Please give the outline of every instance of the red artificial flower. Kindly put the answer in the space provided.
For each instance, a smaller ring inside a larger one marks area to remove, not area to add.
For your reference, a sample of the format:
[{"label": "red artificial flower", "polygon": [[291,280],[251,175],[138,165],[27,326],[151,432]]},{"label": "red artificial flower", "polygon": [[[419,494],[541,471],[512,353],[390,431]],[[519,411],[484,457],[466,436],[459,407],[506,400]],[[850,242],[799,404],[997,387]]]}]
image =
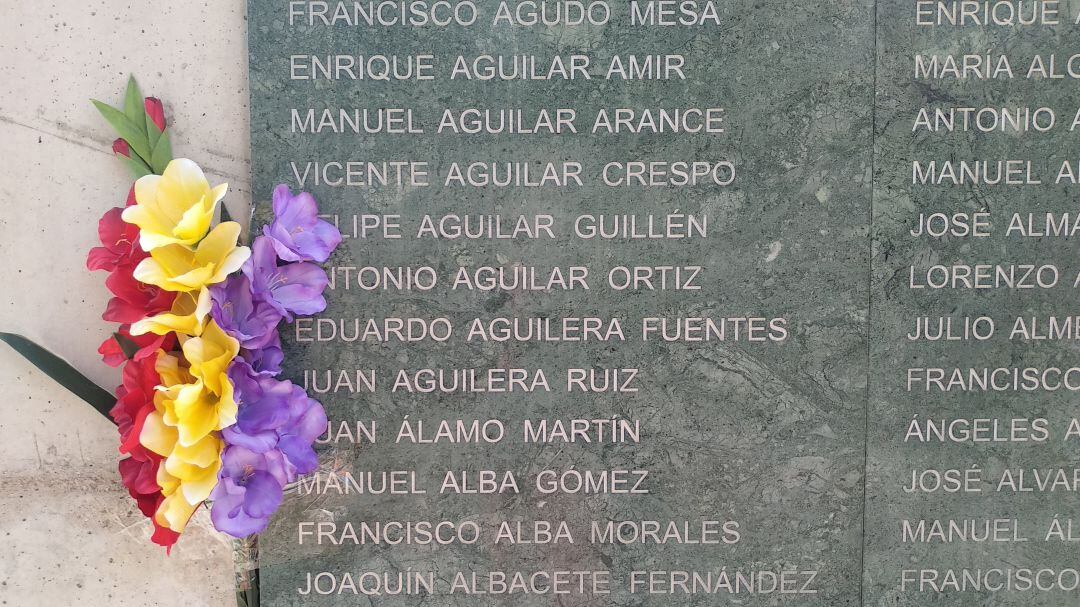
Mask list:
[{"label": "red artificial flower", "polygon": [[176,294],[136,280],[133,276],[134,265],[122,265],[112,272],[106,280],[106,287],[116,296],[111,298],[102,316],[104,320],[120,323],[133,323],[148,317],[171,309]]},{"label": "red artificial flower", "polygon": [[139,360],[133,360],[124,366],[122,374],[122,385],[117,388],[117,402],[110,411],[110,415],[116,424],[121,437],[120,452],[130,455],[139,460],[149,459],[149,452],[140,444],[139,439],[146,416],[155,410],[154,401],[155,389],[161,380],[156,368],[157,356],[149,356]]},{"label": "red artificial flower", "polygon": [[117,390],[117,403],[110,411],[110,415],[116,423],[121,437],[120,451],[131,456],[121,460],[117,465],[122,482],[142,513],[152,520],[155,530],[151,538],[153,542],[170,550],[180,535],[158,524],[153,517],[164,498],[157,480],[157,472],[163,461],[160,456],[142,446],[138,440],[147,415],[155,409],[154,402],[155,388],[160,382],[160,377],[156,369],[157,356],[146,356],[129,362],[123,369],[123,383]]},{"label": "red artificial flower", "polygon": [[130,158],[131,156],[129,144],[123,138],[117,138],[112,145],[112,151],[117,155],[126,158]]},{"label": "red artificial flower", "polygon": [[[103,246],[93,248],[88,255],[87,268],[93,270],[103,269],[112,272],[106,281],[106,287],[115,295],[108,304],[102,319],[120,323],[132,323],[154,314],[170,309],[175,297],[174,293],[166,292],[155,286],[145,284],[135,280],[132,274],[136,265],[149,255],[138,245],[139,231],[137,226],[124,222],[121,217],[122,208],[111,208],[99,219],[98,234]],[[133,190],[129,195],[129,204],[133,196]]]},{"label": "red artificial flower", "polygon": [[[163,336],[150,333],[138,336],[130,335],[130,324],[122,324],[117,333],[137,348],[132,360],[141,360],[149,356],[156,354],[157,350],[171,351],[175,347],[176,337],[174,333],[169,333]],[[108,337],[99,347],[98,351],[105,363],[112,367],[118,367],[129,359],[115,335]]]},{"label": "red artificial flower", "polygon": [[166,122],[162,103],[159,99],[152,97],[147,97],[144,101],[144,108],[147,115],[159,131],[163,132],[166,127]]},{"label": "red artificial flower", "polygon": [[[157,545],[165,547],[169,555],[173,546],[179,539],[180,534],[172,530],[162,526],[152,517],[150,517],[155,528],[155,532],[151,537],[151,541]],[[160,500],[164,501],[164,495]]]},{"label": "red artificial flower", "polygon": [[161,462],[160,458],[155,458],[140,459],[133,456],[120,460],[118,467],[122,482],[133,498],[138,502],[140,510],[147,516],[153,516],[154,510],[146,511],[150,508],[156,508],[157,496],[161,491],[156,481],[157,471]]},{"label": "red artificial flower", "polygon": [[[92,248],[87,257],[87,268],[91,270],[104,270],[112,272],[120,265],[135,265],[148,255],[138,245],[139,231],[137,226],[124,222],[121,218],[122,208],[116,207],[108,210],[100,219],[98,225],[98,236],[103,246]],[[129,198],[133,198],[133,188]]]},{"label": "red artificial flower", "polygon": [[[102,318],[108,321],[122,323],[119,333],[137,346],[136,359],[142,359],[156,352],[158,348],[171,349],[175,343],[175,335],[159,336],[151,334],[135,337],[130,334],[128,325],[151,315],[171,309],[175,295],[152,285],[147,285],[134,279],[133,270],[137,264],[148,256],[138,244],[139,230],[137,226],[124,222],[121,217],[123,208],[111,208],[99,219],[98,232],[102,246],[93,248],[87,256],[87,267],[91,270],[108,270],[110,274],[106,281],[106,286],[114,295],[108,303]],[[109,337],[100,345],[98,350],[106,364],[116,367],[128,359],[116,337]],[[129,191],[127,205],[135,204],[133,186]]]},{"label": "red artificial flower", "polygon": [[98,349],[98,352],[104,363],[111,367],[118,367],[128,360],[127,356],[114,336],[111,336],[102,342]]},{"label": "red artificial flower", "polygon": [[165,547],[169,553],[179,537],[178,533],[162,526],[153,517],[164,498],[159,487],[156,482],[156,472],[161,463],[161,459],[151,453],[151,458],[147,460],[139,460],[134,457],[130,457],[120,461],[118,467],[123,484],[128,488],[129,494],[136,502],[137,506],[142,514],[150,519],[154,527],[154,532],[151,537],[151,541],[158,545]]}]

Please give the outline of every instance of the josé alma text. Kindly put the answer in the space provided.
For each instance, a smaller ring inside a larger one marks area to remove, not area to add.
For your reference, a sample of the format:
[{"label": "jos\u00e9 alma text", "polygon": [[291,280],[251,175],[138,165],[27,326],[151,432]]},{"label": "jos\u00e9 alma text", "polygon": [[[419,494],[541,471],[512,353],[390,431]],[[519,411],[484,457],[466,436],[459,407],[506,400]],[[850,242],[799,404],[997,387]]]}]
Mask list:
[{"label": "jos\u00e9 alma text", "polygon": [[[910,229],[910,235],[914,237],[990,237],[993,223],[989,211],[948,213],[940,212],[919,214],[915,227]],[[1012,213],[1005,228],[1005,236],[1038,238],[1045,237],[1070,238],[1080,233],[1080,214],[1067,212]]]}]

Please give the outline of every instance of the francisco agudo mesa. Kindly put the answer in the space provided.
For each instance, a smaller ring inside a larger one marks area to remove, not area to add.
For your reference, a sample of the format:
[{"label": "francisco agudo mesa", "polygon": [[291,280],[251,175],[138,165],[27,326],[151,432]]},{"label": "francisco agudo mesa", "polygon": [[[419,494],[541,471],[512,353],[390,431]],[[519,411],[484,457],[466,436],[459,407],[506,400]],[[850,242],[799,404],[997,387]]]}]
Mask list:
[{"label": "francisco agudo mesa", "polygon": [[627,4],[614,4],[604,0],[513,1],[503,0],[496,4],[469,0],[366,0],[358,1],[292,0],[287,4],[287,21],[289,26],[370,28],[375,27],[416,27],[433,28],[487,26],[542,27],[579,26],[586,25],[601,26],[616,20],[631,27],[650,27],[723,26],[725,6],[712,0],[632,0]]}]

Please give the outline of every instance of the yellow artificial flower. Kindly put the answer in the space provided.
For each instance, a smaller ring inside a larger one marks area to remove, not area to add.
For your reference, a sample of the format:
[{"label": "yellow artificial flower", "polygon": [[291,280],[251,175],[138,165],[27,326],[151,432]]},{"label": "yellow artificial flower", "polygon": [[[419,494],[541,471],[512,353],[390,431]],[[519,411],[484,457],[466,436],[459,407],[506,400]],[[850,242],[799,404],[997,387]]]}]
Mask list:
[{"label": "yellow artificial flower", "polygon": [[154,515],[154,520],[161,526],[169,529],[177,533],[182,533],[199,505],[186,502],[181,493],[175,492],[165,496]]},{"label": "yellow artificial flower", "polygon": [[191,160],[181,158],[170,161],[162,175],[146,175],[135,182],[135,195],[137,204],[126,208],[122,214],[123,221],[140,227],[140,245],[148,252],[168,244],[194,245],[206,235],[210,227],[217,203],[224,197],[228,186],[224,184],[211,188],[202,170]]},{"label": "yellow artificial flower", "polygon": [[[211,319],[200,337],[189,338],[183,344],[184,358],[190,366],[187,370],[180,368],[179,361],[165,360],[159,364],[162,383],[154,402],[161,415],[162,423],[175,430],[177,436],[174,442],[183,447],[193,447],[209,435],[235,423],[238,406],[234,397],[233,386],[227,375],[228,365],[239,354],[239,342],[225,332]],[[162,447],[145,445],[156,452]]]},{"label": "yellow artificial flower", "polygon": [[161,488],[163,495],[174,495],[178,490],[181,483],[180,479],[168,473],[164,466],[159,466],[156,476],[156,480],[159,487]]},{"label": "yellow artificial flower", "polygon": [[[154,399],[155,407],[166,425],[175,428],[178,424],[173,403],[183,390],[201,390],[201,386],[191,374],[188,368],[180,365],[181,361],[178,356],[162,353],[159,357],[155,367],[160,379]],[[173,437],[166,441],[161,448],[167,447],[170,452],[177,438]],[[144,444],[156,452],[156,449]]]},{"label": "yellow artificial flower", "polygon": [[178,428],[167,423],[165,416],[160,410],[147,414],[143,429],[140,434],[140,443],[146,448],[165,458],[164,467],[170,475],[180,482],[204,482],[204,471],[215,466],[215,461],[220,459],[220,453],[223,443],[220,437],[215,434],[209,434],[193,444],[186,446],[179,441]]},{"label": "yellow artificial flower", "polygon": [[131,326],[130,331],[134,336],[150,333],[162,335],[172,332],[182,335],[197,336],[203,332],[205,321],[211,309],[212,301],[208,289],[204,288],[196,292],[195,291],[178,294],[169,313],[164,313],[138,321]]},{"label": "yellow artificial flower", "polygon": [[158,374],[161,380],[161,386],[166,387],[170,387],[179,384],[191,383],[193,379],[187,369],[180,366],[180,359],[176,356],[160,351],[155,366],[155,370]]},{"label": "yellow artificial flower", "polygon": [[172,454],[164,462],[165,471],[181,480],[179,488],[186,502],[195,505],[207,499],[218,482],[218,474],[222,465],[221,456],[224,446],[222,439],[215,435],[208,435],[194,445],[185,448],[178,443]]},{"label": "yellow artificial flower", "polygon": [[231,385],[226,374],[230,362],[238,355],[240,348],[239,342],[223,330],[214,320],[210,320],[200,337],[190,338],[182,344],[183,355],[189,364],[189,371],[193,377],[202,381],[210,391],[218,395],[223,395],[226,389],[224,385],[229,384],[228,389],[231,393]]},{"label": "yellow artificial flower", "polygon": [[218,480],[224,443],[217,433],[209,434],[190,446],[180,444],[178,429],[166,423],[164,414],[159,408],[162,401],[157,401],[159,409],[147,416],[139,441],[148,449],[164,457],[164,462],[158,469],[156,480],[165,498],[154,517],[160,524],[177,532],[182,531],[188,520],[200,504],[209,497]]},{"label": "yellow artificial flower", "polygon": [[176,401],[193,402],[202,397],[205,390],[203,384],[192,377],[190,383],[159,387],[159,391],[155,398],[155,404],[162,413],[164,423],[173,428],[179,428],[180,420],[176,412]]},{"label": "yellow artificial flower", "polygon": [[170,244],[156,248],[150,252],[150,257],[142,260],[133,272],[134,278],[140,282],[157,286],[167,291],[180,292],[194,291],[223,281],[231,273],[238,270],[251,254],[249,247],[237,246],[241,228],[238,223],[229,221],[218,224],[194,249],[180,244]]},{"label": "yellow artificial flower", "polygon": [[[157,481],[162,488],[164,499],[154,514],[154,518],[157,523],[178,533],[182,533],[188,521],[204,500],[188,500],[184,490],[189,484],[171,475],[162,465],[158,468]],[[213,477],[216,485],[218,471],[214,470]],[[217,466],[220,468],[220,459]]]},{"label": "yellow artificial flower", "polygon": [[171,410],[165,417],[165,422],[173,422],[178,432],[178,444],[191,447],[213,432],[231,425],[236,422],[237,405],[235,401],[231,382],[223,378],[222,388],[223,394],[218,395],[207,389],[201,379],[178,390],[174,399],[165,398],[164,401]]}]

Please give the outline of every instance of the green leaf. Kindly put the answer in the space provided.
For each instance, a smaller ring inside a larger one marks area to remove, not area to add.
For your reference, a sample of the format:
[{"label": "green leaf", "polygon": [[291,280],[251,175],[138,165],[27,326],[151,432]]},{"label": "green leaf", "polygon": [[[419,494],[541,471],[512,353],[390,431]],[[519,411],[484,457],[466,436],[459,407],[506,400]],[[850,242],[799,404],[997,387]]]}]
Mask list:
[{"label": "green leaf", "polygon": [[233,220],[225,204],[222,201],[220,208],[220,220],[222,223],[230,221],[234,221]]},{"label": "green leaf", "polygon": [[104,416],[109,419],[108,413],[116,401],[115,396],[94,383],[58,356],[20,335],[0,332],[0,340],[6,343],[49,377],[88,403]]},{"label": "green leaf", "polygon": [[132,360],[139,349],[138,345],[118,332],[114,332],[113,336],[127,360]]},{"label": "green leaf", "polygon": [[110,123],[116,131],[129,145],[134,154],[144,160],[151,157],[151,151],[145,133],[134,126],[124,113],[100,101],[92,100],[92,102],[105,119]]},{"label": "green leaf", "polygon": [[148,143],[151,150],[155,149],[163,133],[164,132],[158,130],[149,114],[145,115],[145,125],[148,138]]},{"label": "green leaf", "polygon": [[[147,135],[146,118],[144,103],[142,95],[133,74],[129,79],[125,93],[124,106],[124,114],[133,125],[137,127],[145,138]],[[148,148],[152,150],[153,144],[148,144]]]},{"label": "green leaf", "polygon": [[173,159],[172,154],[170,137],[167,129],[166,131],[162,132],[152,153],[150,165],[154,173],[158,174],[162,174],[169,162]]},{"label": "green leaf", "polygon": [[154,174],[154,172],[142,159],[135,156],[128,158],[118,155],[118,158],[128,166],[136,180],[146,175]]}]

